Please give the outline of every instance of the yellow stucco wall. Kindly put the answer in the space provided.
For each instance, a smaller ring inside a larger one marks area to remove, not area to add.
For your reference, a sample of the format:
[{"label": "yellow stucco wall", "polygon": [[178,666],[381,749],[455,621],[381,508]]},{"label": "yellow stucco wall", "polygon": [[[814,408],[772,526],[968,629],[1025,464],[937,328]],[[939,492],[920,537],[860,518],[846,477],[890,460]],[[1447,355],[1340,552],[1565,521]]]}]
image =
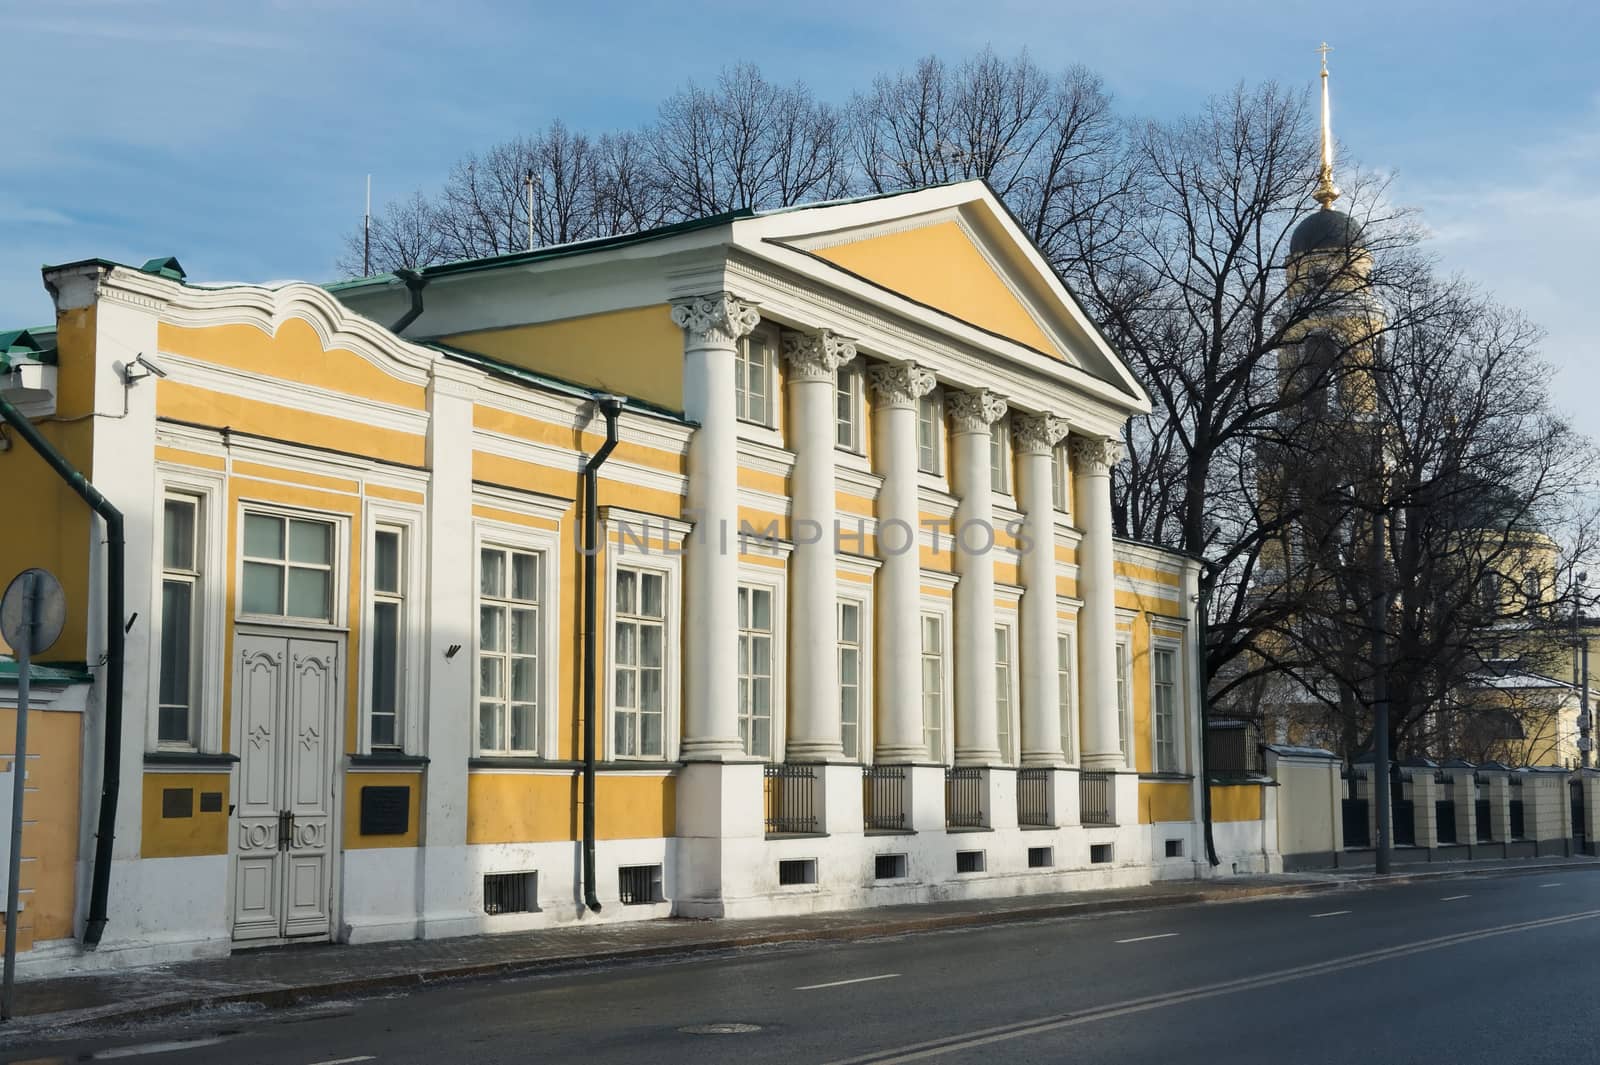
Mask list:
[{"label": "yellow stucco wall", "polygon": [[629,395],[669,410],[682,410],[683,331],[671,321],[669,306],[662,304],[528,325],[455,334],[441,338],[445,343],[570,382]]},{"label": "yellow stucco wall", "polygon": [[1211,785],[1212,818],[1214,822],[1221,823],[1259,820],[1263,815],[1263,792],[1265,785],[1257,784],[1239,784],[1235,785]]},{"label": "yellow stucco wall", "polygon": [[[142,784],[142,814],[140,854],[143,859],[225,854],[229,847],[230,802],[230,773],[145,772]],[[163,794],[170,789],[190,791],[191,817],[163,817]],[[221,793],[221,810],[214,812],[202,812],[200,796],[204,793]]]},{"label": "yellow stucco wall", "polygon": [[[569,841],[580,837],[581,773],[547,774],[475,772],[469,776],[467,841],[473,843]],[[601,773],[596,779],[596,835],[601,839],[663,838],[675,832],[675,778],[648,773]]]},{"label": "yellow stucco wall", "polygon": [[[404,772],[377,772],[362,771],[345,773],[343,832],[343,844],[346,849],[368,849],[418,846],[420,837],[421,803],[424,776],[420,771]],[[406,787],[410,789],[409,800],[408,828],[404,834],[363,836],[360,831],[361,790],[365,787]]]},{"label": "yellow stucco wall", "polygon": [[815,254],[877,284],[984,329],[1060,359],[1065,358],[956,222],[949,221],[820,249]]},{"label": "yellow stucco wall", "polygon": [[1162,822],[1179,822],[1192,820],[1192,811],[1190,797],[1190,786],[1189,782],[1141,781],[1139,785],[1139,821],[1143,824]]},{"label": "yellow stucco wall", "polygon": [[[19,892],[22,908],[18,924],[19,950],[26,951],[36,942],[72,937],[80,800],[80,765],[82,715],[75,712],[31,711],[28,718],[29,734]],[[0,710],[0,765],[14,765],[16,716],[14,709]]]}]

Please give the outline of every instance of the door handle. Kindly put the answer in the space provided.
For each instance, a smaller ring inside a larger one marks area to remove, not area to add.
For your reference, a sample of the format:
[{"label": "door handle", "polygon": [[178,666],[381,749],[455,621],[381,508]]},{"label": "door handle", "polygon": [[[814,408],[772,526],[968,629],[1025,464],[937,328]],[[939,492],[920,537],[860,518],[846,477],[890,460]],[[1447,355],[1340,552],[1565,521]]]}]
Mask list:
[{"label": "door handle", "polygon": [[286,852],[290,846],[290,839],[292,832],[292,812],[288,810],[281,810],[278,814],[277,837],[277,850]]}]

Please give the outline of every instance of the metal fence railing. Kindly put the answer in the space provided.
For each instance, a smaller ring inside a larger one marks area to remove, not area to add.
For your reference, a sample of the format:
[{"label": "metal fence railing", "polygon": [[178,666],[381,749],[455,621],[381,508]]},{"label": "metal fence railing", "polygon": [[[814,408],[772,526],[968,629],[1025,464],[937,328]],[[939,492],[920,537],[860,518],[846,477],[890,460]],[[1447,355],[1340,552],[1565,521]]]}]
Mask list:
[{"label": "metal fence railing", "polygon": [[765,828],[767,835],[805,834],[818,832],[815,794],[817,777],[815,765],[781,763],[765,766],[764,792]]},{"label": "metal fence railing", "polygon": [[1363,849],[1371,846],[1371,835],[1368,816],[1368,801],[1358,796],[1359,775],[1347,769],[1342,772],[1343,790],[1341,808],[1344,844],[1347,849]]},{"label": "metal fence railing", "polygon": [[879,766],[869,765],[863,767],[863,798],[864,830],[869,831],[903,831],[907,825],[905,802],[905,784],[907,772],[905,766]]},{"label": "metal fence railing", "polygon": [[1051,823],[1049,804],[1049,787],[1051,770],[1047,768],[1022,768],[1017,773],[1018,819],[1019,825],[1049,827]]},{"label": "metal fence railing", "polygon": [[1114,825],[1112,801],[1114,773],[1102,771],[1085,771],[1080,774],[1080,822],[1085,825]]},{"label": "metal fence railing", "polygon": [[1510,829],[1509,834],[1511,839],[1518,840],[1525,838],[1525,809],[1523,797],[1523,782],[1520,776],[1511,773],[1508,781],[1510,790],[1509,810],[1510,816]]},{"label": "metal fence railing", "polygon": [[1206,764],[1208,773],[1213,777],[1237,779],[1259,776],[1265,772],[1259,731],[1252,723],[1237,720],[1214,719],[1208,723],[1206,731]]},{"label": "metal fence railing", "polygon": [[1437,842],[1441,845],[1455,845],[1458,841],[1456,818],[1456,802],[1452,799],[1435,800],[1435,818]]},{"label": "metal fence railing", "polygon": [[983,780],[982,768],[969,766],[965,767],[950,767],[946,769],[946,822],[948,828],[978,828],[984,825],[982,800]]}]

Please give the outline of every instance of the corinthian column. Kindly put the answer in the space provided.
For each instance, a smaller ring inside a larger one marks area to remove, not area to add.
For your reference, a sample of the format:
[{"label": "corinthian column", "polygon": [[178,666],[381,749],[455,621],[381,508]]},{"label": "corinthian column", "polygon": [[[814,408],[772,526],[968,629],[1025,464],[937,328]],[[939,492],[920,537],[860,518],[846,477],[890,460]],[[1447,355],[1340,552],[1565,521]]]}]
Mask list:
[{"label": "corinthian column", "polygon": [[678,302],[672,306],[672,318],[685,332],[683,391],[685,416],[699,425],[690,439],[688,453],[688,504],[695,527],[686,549],[684,682],[685,704],[681,753],[685,761],[719,761],[744,755],[737,722],[737,460],[734,358],[737,345],[760,321],[756,306],[721,292]]},{"label": "corinthian column", "polygon": [[998,745],[995,662],[994,551],[991,462],[991,426],[1008,409],[1003,399],[988,390],[947,393],[953,437],[953,473],[960,500],[954,516],[954,556],[959,579],[955,593],[955,762],[968,765],[990,765],[1003,760]]},{"label": "corinthian column", "polygon": [[788,363],[789,445],[796,455],[791,481],[791,535],[795,546],[790,561],[791,639],[789,725],[786,761],[842,761],[836,622],[835,453],[836,370],[856,356],[854,343],[825,331],[815,334],[785,332],[782,337],[783,354]]},{"label": "corinthian column", "polygon": [[1047,414],[1018,414],[1013,416],[1013,438],[1019,457],[1019,501],[1024,508],[1023,533],[1026,544],[1019,563],[1024,590],[1020,611],[1021,681],[1021,761],[1026,766],[1064,766],[1061,728],[1056,615],[1056,571],[1052,477],[1052,457],[1055,446],[1067,433],[1067,422]]},{"label": "corinthian column", "polygon": [[1080,616],[1079,639],[1082,652],[1083,682],[1083,768],[1093,770],[1122,769],[1127,763],[1122,747],[1116,692],[1115,588],[1110,478],[1112,468],[1123,458],[1121,444],[1105,437],[1073,437],[1072,446],[1083,534],[1078,553],[1080,595],[1084,603]]},{"label": "corinthian column", "polygon": [[920,638],[921,595],[917,442],[917,403],[935,387],[935,376],[915,364],[870,366],[868,376],[874,404],[874,454],[883,483],[877,500],[877,554],[883,561],[877,577],[876,633],[877,737],[874,761],[885,764],[914,763],[928,758],[922,721]]}]

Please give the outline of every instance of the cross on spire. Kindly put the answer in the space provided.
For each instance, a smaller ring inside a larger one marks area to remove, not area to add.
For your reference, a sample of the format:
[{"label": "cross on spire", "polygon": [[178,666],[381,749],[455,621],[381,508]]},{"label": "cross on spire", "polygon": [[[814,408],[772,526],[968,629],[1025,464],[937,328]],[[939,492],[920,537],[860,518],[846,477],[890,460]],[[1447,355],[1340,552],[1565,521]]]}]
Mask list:
[{"label": "cross on spire", "polygon": [[1333,142],[1331,130],[1331,110],[1329,100],[1327,56],[1333,49],[1324,41],[1316,51],[1320,55],[1322,63],[1321,76],[1321,145],[1319,179],[1312,197],[1325,209],[1331,209],[1333,203],[1342,193],[1333,182]]},{"label": "cross on spire", "polygon": [[1331,53],[1334,49],[1328,45],[1325,40],[1315,51],[1320,55],[1322,63],[1322,70],[1325,75],[1327,71],[1327,54]]}]

